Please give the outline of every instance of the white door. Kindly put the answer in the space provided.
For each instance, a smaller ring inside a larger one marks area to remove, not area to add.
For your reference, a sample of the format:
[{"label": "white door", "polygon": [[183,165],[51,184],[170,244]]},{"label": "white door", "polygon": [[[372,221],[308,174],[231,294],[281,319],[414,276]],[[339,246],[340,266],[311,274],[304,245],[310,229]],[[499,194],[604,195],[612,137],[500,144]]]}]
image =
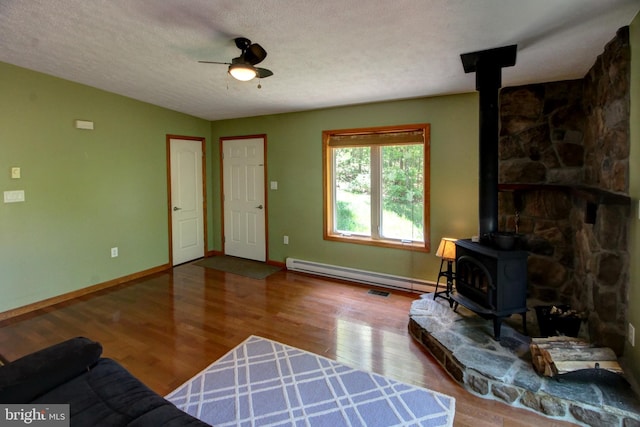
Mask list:
[{"label": "white door", "polygon": [[223,178],[224,252],[229,255],[266,262],[266,211],[265,196],[264,137],[244,139],[226,139],[222,141],[223,155]]},{"label": "white door", "polygon": [[173,265],[184,263],[204,256],[204,224],[202,163],[203,159],[202,142],[198,140],[184,140],[171,138],[170,143],[171,205],[170,209],[172,222],[172,257]]}]

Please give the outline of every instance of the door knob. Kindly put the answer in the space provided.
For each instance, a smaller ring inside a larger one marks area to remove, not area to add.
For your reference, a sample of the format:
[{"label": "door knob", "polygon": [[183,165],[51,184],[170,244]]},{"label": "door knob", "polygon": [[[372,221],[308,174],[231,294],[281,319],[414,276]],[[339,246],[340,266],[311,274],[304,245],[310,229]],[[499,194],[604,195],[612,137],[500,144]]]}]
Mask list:
[{"label": "door knob", "polygon": [[173,211],[178,211],[182,209],[179,207],[175,207],[174,206]]},{"label": "door knob", "polygon": [[263,207],[264,206],[260,205],[255,208],[259,209],[263,209]]}]

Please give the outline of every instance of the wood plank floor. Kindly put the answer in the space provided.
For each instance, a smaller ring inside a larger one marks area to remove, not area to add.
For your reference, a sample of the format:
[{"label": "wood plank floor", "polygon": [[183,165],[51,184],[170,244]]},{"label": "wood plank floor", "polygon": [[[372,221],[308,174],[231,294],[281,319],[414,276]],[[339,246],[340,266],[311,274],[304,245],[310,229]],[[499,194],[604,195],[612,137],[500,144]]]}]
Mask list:
[{"label": "wood plank floor", "polygon": [[408,314],[411,303],[418,295],[392,290],[389,298],[368,294],[369,287],[282,271],[260,281],[188,264],[170,270],[15,318],[0,323],[0,354],[10,360],[73,336],[84,336],[100,342],[104,348],[104,356],[117,360],[156,392],[165,395],[177,387],[251,335],[258,335],[328,357],[352,366],[382,374],[400,381],[426,387],[456,397],[455,426],[567,426],[571,424],[552,421],[528,411],[473,396],[448,376],[427,351],[414,341],[407,332]]}]

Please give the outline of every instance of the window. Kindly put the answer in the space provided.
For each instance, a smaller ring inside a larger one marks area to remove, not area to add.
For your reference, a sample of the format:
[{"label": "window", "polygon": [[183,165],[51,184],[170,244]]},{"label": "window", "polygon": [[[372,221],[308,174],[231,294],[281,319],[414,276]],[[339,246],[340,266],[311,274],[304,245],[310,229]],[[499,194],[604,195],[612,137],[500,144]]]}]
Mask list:
[{"label": "window", "polygon": [[323,167],[324,189],[324,239],[425,251],[429,251],[429,124],[403,126],[323,131],[324,163]]}]

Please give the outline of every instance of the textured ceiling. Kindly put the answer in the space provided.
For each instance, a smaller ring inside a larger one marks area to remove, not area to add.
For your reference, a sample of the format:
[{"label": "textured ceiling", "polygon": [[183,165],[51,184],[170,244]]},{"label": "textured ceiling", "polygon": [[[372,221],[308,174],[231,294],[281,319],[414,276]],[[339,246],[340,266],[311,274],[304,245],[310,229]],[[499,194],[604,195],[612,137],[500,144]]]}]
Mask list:
[{"label": "textured ceiling", "polygon": [[[257,0],[0,0],[0,61],[31,69],[206,119],[213,120],[306,110],[326,107],[475,91],[475,74],[464,74],[459,54],[517,43],[518,47],[517,65],[503,70],[503,86],[583,77],[618,28],[629,24],[640,9],[640,0]],[[269,56],[259,66],[273,70],[274,76],[259,81],[239,82],[228,76],[226,65],[200,64],[197,60],[229,61],[240,53],[232,41],[237,35],[246,37],[266,48]]]}]

